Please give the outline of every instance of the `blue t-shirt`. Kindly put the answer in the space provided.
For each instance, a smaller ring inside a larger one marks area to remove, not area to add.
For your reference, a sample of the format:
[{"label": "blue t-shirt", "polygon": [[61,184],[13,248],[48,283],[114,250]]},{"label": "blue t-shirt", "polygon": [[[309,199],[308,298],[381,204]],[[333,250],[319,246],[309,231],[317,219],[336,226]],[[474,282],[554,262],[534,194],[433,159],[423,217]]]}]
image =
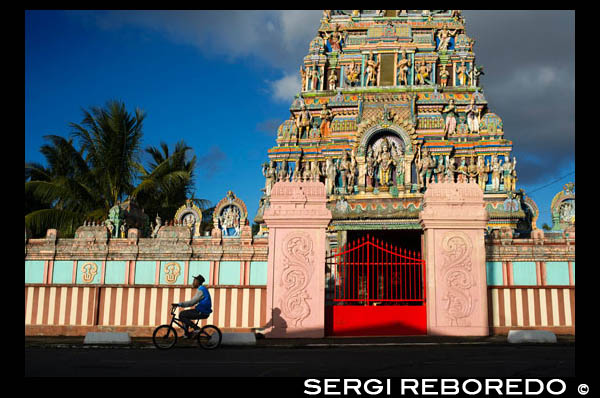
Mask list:
[{"label": "blue t-shirt", "polygon": [[208,290],[205,286],[201,286],[197,289],[203,293],[203,297],[200,301],[196,306],[195,308],[198,312],[208,314],[212,313],[212,305],[211,298],[210,294]]}]

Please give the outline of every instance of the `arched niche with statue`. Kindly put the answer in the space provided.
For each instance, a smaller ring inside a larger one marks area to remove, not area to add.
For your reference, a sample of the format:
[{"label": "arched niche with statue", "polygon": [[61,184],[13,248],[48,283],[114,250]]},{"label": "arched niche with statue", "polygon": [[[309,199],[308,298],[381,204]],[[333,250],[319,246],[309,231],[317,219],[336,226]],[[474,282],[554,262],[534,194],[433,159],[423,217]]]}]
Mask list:
[{"label": "arched niche with statue", "polygon": [[569,183],[564,186],[562,191],[555,195],[551,204],[551,210],[553,226],[552,231],[563,230],[575,224],[575,183]]},{"label": "arched niche with statue", "polygon": [[[357,160],[359,171],[359,190],[365,189],[366,179],[369,159],[367,158],[371,149],[375,158],[381,151],[383,146],[388,146],[391,154],[394,160],[401,159],[402,171],[403,179],[402,184],[408,191],[413,181],[413,174],[412,165],[415,158],[417,148],[414,133],[414,127],[411,122],[407,121],[404,126],[393,123],[377,123],[366,128],[358,138],[355,148],[357,153]],[[395,186],[397,183],[396,176],[393,176]],[[393,174],[397,175],[396,170]],[[385,141],[387,145],[383,145]]]},{"label": "arched niche with statue", "polygon": [[248,224],[248,215],[247,208],[244,202],[240,199],[230,190],[227,194],[216,206],[213,213],[213,237],[217,231],[223,238],[228,237],[240,237],[250,228]]},{"label": "arched niche with statue", "polygon": [[197,238],[201,236],[201,232],[202,212],[200,208],[195,205],[191,199],[187,199],[185,204],[178,209],[176,213],[174,218],[180,225],[184,225],[190,227],[192,234],[192,238]]}]

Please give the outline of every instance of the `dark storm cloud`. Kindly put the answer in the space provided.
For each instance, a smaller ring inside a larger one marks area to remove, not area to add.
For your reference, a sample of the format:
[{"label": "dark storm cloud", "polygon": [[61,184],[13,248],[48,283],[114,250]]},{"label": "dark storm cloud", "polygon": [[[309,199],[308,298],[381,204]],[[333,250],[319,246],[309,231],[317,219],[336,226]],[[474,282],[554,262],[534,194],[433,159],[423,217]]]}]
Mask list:
[{"label": "dark storm cloud", "polygon": [[199,171],[205,174],[207,178],[211,178],[221,170],[227,160],[227,155],[222,151],[220,147],[216,146],[209,147],[208,153],[198,157],[197,167]]},{"label": "dark storm cloud", "polygon": [[[543,182],[559,174],[574,161],[574,85],[575,80],[574,43],[574,11],[482,11],[464,10],[467,35],[475,39],[476,63],[483,65],[485,73],[481,80],[490,110],[503,118],[505,138],[513,141],[513,155],[517,156],[519,181],[524,184]],[[162,32],[175,41],[194,45],[205,55],[231,61],[245,57],[256,59],[282,71],[282,79],[265,83],[275,101],[290,101],[300,88],[298,69],[318,28],[322,10],[303,11],[106,11],[94,14],[96,23],[104,29],[116,29],[125,25],[132,25],[153,31]]]},{"label": "dark storm cloud", "polygon": [[503,119],[505,138],[513,141],[513,153],[517,158],[520,183],[532,183],[543,182],[561,173],[561,168],[568,167],[574,160],[575,124],[574,114],[575,62],[574,11],[464,11],[467,35],[475,39],[476,63],[484,65],[485,74],[482,79],[485,95],[491,111],[496,113]]},{"label": "dark storm cloud", "polygon": [[283,120],[276,118],[272,118],[261,122],[256,125],[256,131],[260,132],[266,135],[274,137],[277,135],[277,129],[281,124]]}]

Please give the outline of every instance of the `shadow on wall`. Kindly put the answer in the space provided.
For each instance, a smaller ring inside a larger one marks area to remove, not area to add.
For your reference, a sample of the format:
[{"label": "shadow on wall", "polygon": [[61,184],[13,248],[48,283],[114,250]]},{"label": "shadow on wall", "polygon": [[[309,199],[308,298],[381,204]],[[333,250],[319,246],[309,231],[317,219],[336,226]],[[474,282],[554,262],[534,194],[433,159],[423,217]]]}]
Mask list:
[{"label": "shadow on wall", "polygon": [[427,331],[425,322],[417,322],[417,324],[400,320],[382,320],[372,319],[368,321],[359,317],[350,322],[339,322],[334,326],[334,320],[331,311],[326,311],[325,322],[325,330],[310,328],[306,328],[290,330],[286,320],[282,317],[280,308],[274,308],[271,318],[263,328],[270,330],[263,335],[267,338],[299,338],[312,336],[317,337],[324,332],[324,337],[381,336],[407,336],[426,335]]}]

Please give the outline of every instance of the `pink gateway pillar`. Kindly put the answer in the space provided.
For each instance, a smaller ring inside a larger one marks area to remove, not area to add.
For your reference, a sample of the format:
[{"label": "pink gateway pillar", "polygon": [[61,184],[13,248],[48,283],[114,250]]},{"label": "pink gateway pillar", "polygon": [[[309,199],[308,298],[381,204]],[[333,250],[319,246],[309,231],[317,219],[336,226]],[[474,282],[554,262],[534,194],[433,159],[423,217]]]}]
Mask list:
[{"label": "pink gateway pillar", "polygon": [[275,183],[271,191],[270,206],[264,213],[264,218],[269,230],[269,242],[267,292],[267,318],[266,337],[280,338],[301,337],[319,338],[324,337],[325,323],[325,275],[326,229],[332,217],[331,213],[326,207],[326,193],[324,184],[317,182],[282,182]]},{"label": "pink gateway pillar", "polygon": [[424,230],[424,245],[427,275],[427,323],[428,335],[483,336],[489,335],[484,233],[488,219],[482,189],[475,183],[451,183],[433,183],[428,186],[424,196],[423,210],[420,215],[420,222]]}]

